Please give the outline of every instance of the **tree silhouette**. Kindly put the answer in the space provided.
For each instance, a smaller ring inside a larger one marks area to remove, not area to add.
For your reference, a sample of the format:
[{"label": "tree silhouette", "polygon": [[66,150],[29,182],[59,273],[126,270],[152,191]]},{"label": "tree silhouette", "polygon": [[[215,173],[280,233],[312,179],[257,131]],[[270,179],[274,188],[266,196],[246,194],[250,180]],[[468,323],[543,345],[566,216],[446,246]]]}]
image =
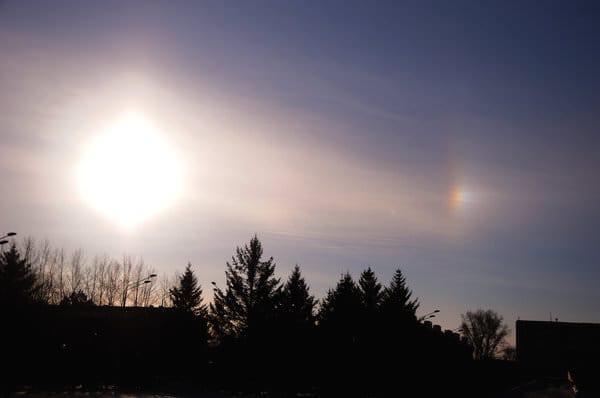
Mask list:
[{"label": "tree silhouette", "polygon": [[473,312],[471,311],[461,315],[462,321],[460,327],[464,336],[466,337],[473,349],[473,355],[475,359],[490,359],[496,356],[498,349],[502,347],[509,332],[508,326],[503,323],[503,317],[492,310],[487,310],[479,309]]},{"label": "tree silhouette", "polygon": [[8,251],[4,252],[0,257],[0,305],[4,305],[10,307],[19,306],[33,303],[39,288],[36,276],[33,271],[31,266],[24,257],[23,259],[13,242]]},{"label": "tree silhouette", "polygon": [[[358,384],[365,382],[364,363],[362,359],[362,352],[360,344],[363,330],[363,308],[361,290],[347,271],[341,277],[334,289],[330,289],[321,304],[318,316],[320,341],[319,355],[322,362],[319,362],[320,372],[324,376],[323,383],[343,394],[354,392]],[[326,375],[331,376],[330,369],[334,369],[340,374],[344,374],[344,383],[337,383],[332,379],[328,379]]]},{"label": "tree silhouette", "polygon": [[516,349],[514,346],[508,345],[501,350],[501,353],[502,359],[509,361],[513,361],[517,360]]},{"label": "tree silhouette", "polygon": [[318,316],[320,325],[327,330],[340,335],[340,338],[354,342],[357,340],[358,327],[360,323],[360,315],[362,307],[362,302],[361,291],[348,272],[341,277],[334,290],[330,289],[322,303]]},{"label": "tree silhouette", "polygon": [[418,309],[419,305],[418,299],[411,299],[412,295],[412,291],[407,286],[405,277],[399,268],[395,272],[389,285],[384,289],[381,300],[381,307],[385,317],[391,319],[399,320],[403,321],[416,320],[416,310]]},{"label": "tree silhouette", "polygon": [[299,327],[312,326],[314,322],[314,308],[316,304],[315,298],[309,293],[309,288],[301,274],[299,266],[296,264],[288,280],[283,288],[281,298],[281,312],[285,320]]},{"label": "tree silhouette", "polygon": [[356,352],[358,363],[363,381],[363,387],[370,389],[374,388],[374,382],[376,375],[380,373],[379,364],[381,361],[380,353],[384,348],[382,345],[380,306],[382,297],[382,286],[378,281],[376,275],[370,267],[361,273],[358,283],[361,301],[361,311],[356,314],[356,317],[360,319],[359,332],[359,343]]},{"label": "tree silhouette", "polygon": [[[188,263],[183,274],[177,276],[177,284],[168,290],[173,306],[176,311],[169,324],[170,331],[168,335],[172,341],[169,357],[172,364],[171,368],[165,371],[175,377],[190,380],[197,376],[195,372],[202,371],[205,362],[198,360],[204,357],[209,336],[208,329],[207,308],[202,302],[202,289],[192,269],[192,264]],[[196,367],[181,366],[185,363],[189,363],[191,357],[199,362]]]},{"label": "tree silhouette", "polygon": [[276,379],[282,388],[292,388],[296,391],[311,387],[310,380],[314,380],[314,367],[315,355],[318,351],[315,347],[316,339],[315,317],[314,310],[317,301],[310,293],[309,288],[301,274],[300,269],[297,264],[285,284],[281,293],[281,300],[276,327],[277,332],[272,335],[275,348],[272,352],[277,358],[276,366],[272,370],[271,378]]},{"label": "tree silhouette", "polygon": [[76,291],[78,292],[73,292],[69,295],[64,297],[63,298],[60,303],[61,306],[88,307],[94,305],[93,301],[87,297],[87,296],[82,290]]},{"label": "tree silhouette", "polygon": [[191,263],[188,264],[183,274],[178,277],[178,286],[172,287],[169,291],[173,306],[175,308],[184,312],[205,316],[207,312],[206,306],[202,304],[202,290],[191,267]]},{"label": "tree silhouette", "polygon": [[0,380],[0,384],[6,396],[11,388],[20,381],[27,377],[31,364],[36,352],[37,341],[34,336],[40,326],[37,321],[36,310],[31,304],[35,303],[39,287],[38,281],[29,262],[19,252],[14,242],[8,250],[0,255],[0,313],[2,317],[2,324],[0,328],[0,350],[2,354],[3,362],[10,365],[4,367]]},{"label": "tree silhouette", "polygon": [[379,332],[379,338],[375,339],[378,346],[378,351],[385,352],[392,358],[402,358],[397,364],[395,368],[383,365],[381,360],[377,364],[379,373],[383,375],[384,385],[388,388],[392,388],[395,382],[395,373],[401,373],[405,379],[415,380],[419,372],[423,367],[420,363],[420,356],[428,356],[423,354],[433,345],[427,339],[428,332],[419,328],[415,314],[418,304],[417,299],[412,299],[412,293],[406,284],[406,280],[400,269],[397,268],[388,286],[384,288],[381,296]]},{"label": "tree silhouette", "polygon": [[359,280],[359,284],[363,308],[368,315],[373,316],[378,312],[381,303],[382,295],[382,287],[374,273],[370,267],[362,272]]},{"label": "tree silhouette", "polygon": [[225,291],[215,286],[214,291],[214,300],[210,307],[210,317],[213,330],[217,338],[232,337],[240,337],[255,333],[264,328],[272,319],[277,307],[281,292],[280,280],[274,276],[275,266],[272,256],[266,261],[261,261],[263,250],[261,243],[255,235],[246,246],[237,248],[231,262],[226,262],[226,286]]}]

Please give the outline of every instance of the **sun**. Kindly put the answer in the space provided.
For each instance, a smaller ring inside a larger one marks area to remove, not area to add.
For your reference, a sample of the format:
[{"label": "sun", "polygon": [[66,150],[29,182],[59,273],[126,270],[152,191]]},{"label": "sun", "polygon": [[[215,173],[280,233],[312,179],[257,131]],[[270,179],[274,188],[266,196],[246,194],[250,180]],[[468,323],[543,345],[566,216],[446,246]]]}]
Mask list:
[{"label": "sun", "polygon": [[83,197],[93,208],[106,215],[122,226],[127,227],[134,227],[173,204],[181,193],[182,185],[182,174],[178,157],[167,141],[144,115],[130,113],[121,117],[108,131],[96,137],[85,151],[78,169],[78,184]]}]

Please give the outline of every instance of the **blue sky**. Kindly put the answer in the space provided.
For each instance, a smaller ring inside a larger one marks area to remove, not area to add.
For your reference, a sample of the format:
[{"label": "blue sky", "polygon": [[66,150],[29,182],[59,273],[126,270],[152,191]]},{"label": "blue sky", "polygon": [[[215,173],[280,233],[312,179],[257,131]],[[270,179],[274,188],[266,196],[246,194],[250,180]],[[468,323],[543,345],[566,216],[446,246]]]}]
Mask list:
[{"label": "blue sky", "polygon": [[[425,312],[439,307],[442,326],[456,328],[464,311],[481,307],[495,308],[511,323],[516,319],[547,319],[549,312],[563,320],[600,322],[598,310],[600,200],[600,138],[599,131],[600,7],[592,2],[335,2],[185,2],[52,2],[7,1],[0,3],[0,164],[2,174],[1,227],[69,248],[83,247],[88,253],[142,253],[146,262],[169,274],[193,262],[203,284],[223,280],[224,262],[256,232],[263,241],[266,253],[275,257],[282,277],[298,262],[318,297],[347,269],[355,275],[370,264],[386,282],[396,266],[402,267]],[[131,107],[153,122],[181,157],[185,176],[184,193],[174,205],[132,230],[123,231],[114,221],[97,213],[80,196],[72,175],[87,142]]]}]

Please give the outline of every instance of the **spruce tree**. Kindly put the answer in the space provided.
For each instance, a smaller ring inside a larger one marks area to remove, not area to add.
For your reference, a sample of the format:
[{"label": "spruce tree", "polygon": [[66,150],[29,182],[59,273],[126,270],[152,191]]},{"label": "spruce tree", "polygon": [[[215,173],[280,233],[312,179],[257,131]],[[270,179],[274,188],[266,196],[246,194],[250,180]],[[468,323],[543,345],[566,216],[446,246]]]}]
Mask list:
[{"label": "spruce tree", "polygon": [[363,357],[363,365],[373,362],[372,357],[376,351],[375,346],[378,341],[378,335],[381,331],[380,316],[380,307],[382,295],[382,287],[372,269],[370,267],[361,273],[358,285],[360,290],[362,307],[361,312],[356,314],[361,318],[360,331],[361,353]]},{"label": "spruce tree", "polygon": [[33,303],[35,301],[36,295],[39,289],[37,278],[27,260],[21,256],[14,243],[13,243],[8,251],[4,252],[0,257],[0,305],[9,307],[20,306]]},{"label": "spruce tree", "polygon": [[170,297],[176,312],[172,313],[170,321],[170,329],[173,340],[171,348],[173,362],[175,366],[170,370],[176,371],[178,376],[186,380],[192,380],[199,369],[191,366],[177,366],[189,362],[190,358],[195,358],[199,363],[198,367],[202,370],[202,358],[206,353],[206,349],[209,336],[208,330],[207,309],[202,302],[202,290],[189,262],[184,272],[179,276],[177,285],[170,289]]},{"label": "spruce tree", "polygon": [[359,284],[363,308],[367,314],[374,315],[378,310],[381,303],[382,295],[382,287],[373,271],[372,271],[370,267],[362,272],[359,280]]},{"label": "spruce tree", "polygon": [[275,333],[271,335],[272,347],[271,352],[276,359],[273,363],[272,373],[270,377],[276,379],[278,383],[291,391],[302,391],[314,384],[314,365],[315,359],[320,352],[317,347],[314,309],[316,304],[315,298],[310,294],[309,287],[302,276],[299,266],[296,265],[286,282],[281,293],[281,300],[277,322],[275,322]]},{"label": "spruce tree", "polygon": [[407,287],[406,280],[400,269],[397,269],[394,274],[389,286],[384,289],[382,297],[382,302],[381,307],[384,314],[387,318],[392,319],[405,321],[416,320],[416,310],[418,309],[419,305],[418,299],[411,299],[412,295],[412,291]]},{"label": "spruce tree", "polygon": [[328,372],[331,368],[344,375],[344,382],[341,386],[336,383],[336,387],[349,396],[351,392],[355,392],[356,382],[364,377],[363,368],[361,362],[362,357],[360,347],[360,342],[362,334],[362,302],[360,289],[348,272],[343,274],[334,289],[330,289],[321,304],[319,315],[319,331],[321,336],[318,356],[323,362],[322,371]]},{"label": "spruce tree", "polygon": [[297,326],[311,326],[314,322],[314,308],[316,303],[314,296],[310,295],[309,288],[301,274],[299,266],[296,265],[283,289],[281,299],[281,311],[285,320]]},{"label": "spruce tree", "polygon": [[202,290],[191,267],[191,263],[188,263],[184,273],[178,277],[178,286],[175,286],[169,290],[174,308],[178,309],[184,312],[202,316],[206,315],[207,310],[206,306],[202,304]]},{"label": "spruce tree", "polygon": [[231,262],[226,262],[226,287],[224,291],[215,285],[214,292],[214,300],[210,307],[210,315],[213,331],[217,338],[232,337],[241,337],[261,333],[274,318],[281,292],[280,280],[274,276],[275,264],[272,257],[262,262],[263,249],[262,244],[255,235],[246,246],[237,248]]},{"label": "spruce tree", "polygon": [[319,314],[319,323],[328,333],[340,333],[341,337],[355,341],[358,333],[358,326],[360,323],[360,315],[362,307],[361,292],[348,271],[341,277],[334,290],[330,289],[322,303]]}]

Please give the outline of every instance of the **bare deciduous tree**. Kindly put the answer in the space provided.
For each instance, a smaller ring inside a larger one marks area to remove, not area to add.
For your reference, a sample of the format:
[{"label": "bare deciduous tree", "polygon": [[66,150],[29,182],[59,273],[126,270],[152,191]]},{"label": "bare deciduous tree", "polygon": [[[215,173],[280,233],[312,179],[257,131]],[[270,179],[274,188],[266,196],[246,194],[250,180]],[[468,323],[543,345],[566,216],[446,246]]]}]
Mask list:
[{"label": "bare deciduous tree", "polygon": [[107,269],[106,275],[107,279],[106,290],[107,305],[114,306],[117,299],[118,298],[119,284],[121,272],[121,264],[113,260],[108,264]]},{"label": "bare deciduous tree", "polygon": [[[140,281],[142,278],[143,273],[144,269],[144,264],[143,259],[140,259],[137,264],[133,273],[134,282],[135,281]],[[140,298],[139,294],[142,287],[139,283],[135,283],[133,287],[132,286],[133,292],[133,307],[138,306],[138,299]]]},{"label": "bare deciduous tree", "polygon": [[19,250],[35,272],[39,287],[36,292],[36,299],[50,304],[60,304],[63,299],[72,295],[81,293],[85,294],[86,298],[97,305],[120,305],[149,306],[164,303],[163,290],[168,296],[168,290],[171,286],[168,279],[165,284],[150,278],[149,283],[135,283],[156,272],[153,268],[147,267],[141,257],[136,259],[128,255],[123,256],[121,262],[114,260],[107,255],[95,256],[88,262],[82,248],[68,254],[63,248],[53,248],[48,240],[36,241],[32,238],[24,238],[19,245]]},{"label": "bare deciduous tree", "polygon": [[121,306],[125,307],[127,303],[127,300],[130,287],[132,267],[132,260],[130,255],[123,255],[121,267],[122,269],[122,274],[120,280],[120,290]]},{"label": "bare deciduous tree", "polygon": [[95,302],[97,305],[101,305],[105,304],[106,295],[107,279],[106,281],[107,273],[107,268],[110,263],[110,261],[107,255],[103,255],[98,261],[97,277],[98,281],[98,291],[97,298]]},{"label": "bare deciduous tree", "polygon": [[58,279],[57,283],[58,285],[58,289],[56,293],[57,298],[59,303],[62,298],[66,296],[65,269],[64,271],[65,265],[65,253],[63,248],[57,250],[56,255],[57,275]]},{"label": "bare deciduous tree", "polygon": [[160,306],[163,307],[167,307],[171,306],[170,291],[171,288],[173,284],[168,276],[165,274],[162,278],[160,286]]},{"label": "bare deciduous tree", "polygon": [[464,336],[466,337],[473,349],[473,355],[475,359],[487,359],[494,358],[505,343],[505,339],[509,333],[509,328],[503,321],[503,317],[492,310],[487,310],[479,309],[473,312],[471,311],[461,315],[462,321],[460,328]]},{"label": "bare deciduous tree", "polygon": [[[140,291],[140,295],[141,305],[148,307],[148,306],[155,305],[158,300],[156,285],[154,280],[151,280],[150,283],[146,283],[141,286]],[[148,275],[155,274],[155,270],[152,268],[148,268],[146,272]]]},{"label": "bare deciduous tree", "polygon": [[70,266],[69,281],[69,294],[76,293],[80,291],[82,287],[83,277],[83,270],[85,260],[82,249],[77,249],[71,256]]}]

